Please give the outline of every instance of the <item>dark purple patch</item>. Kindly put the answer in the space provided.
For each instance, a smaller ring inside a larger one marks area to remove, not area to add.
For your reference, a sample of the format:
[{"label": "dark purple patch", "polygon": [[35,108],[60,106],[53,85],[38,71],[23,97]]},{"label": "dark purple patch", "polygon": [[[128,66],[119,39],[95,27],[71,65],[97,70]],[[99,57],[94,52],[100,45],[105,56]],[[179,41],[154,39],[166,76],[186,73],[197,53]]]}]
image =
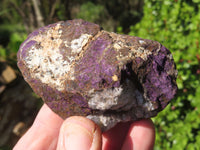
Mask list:
[{"label": "dark purple patch", "polygon": [[166,53],[168,53],[168,50],[162,46],[162,50],[156,55],[149,56],[150,64],[148,68],[149,72],[145,78],[144,85],[147,91],[147,95],[151,101],[155,102],[158,101],[162,107],[163,110],[167,103],[175,96],[177,88],[176,85],[173,80],[174,80],[167,72],[172,68],[174,68],[174,63],[172,63],[172,60],[168,59]]},{"label": "dark purple patch", "polygon": [[[112,83],[113,85],[114,83],[112,79],[112,76],[116,74],[117,70],[116,69],[116,64],[115,64],[111,61],[109,61],[113,59],[109,58],[115,56],[115,51],[107,47],[112,43],[112,39],[106,39],[102,37],[98,37],[96,40],[92,41],[90,46],[85,54],[85,55],[78,63],[77,68],[75,68],[76,72],[81,72],[77,77],[80,88],[88,87],[96,89],[103,88],[99,85],[102,84],[102,86],[107,86],[112,87]],[[115,86],[118,85],[115,82]],[[85,65],[80,65],[83,64]]]}]

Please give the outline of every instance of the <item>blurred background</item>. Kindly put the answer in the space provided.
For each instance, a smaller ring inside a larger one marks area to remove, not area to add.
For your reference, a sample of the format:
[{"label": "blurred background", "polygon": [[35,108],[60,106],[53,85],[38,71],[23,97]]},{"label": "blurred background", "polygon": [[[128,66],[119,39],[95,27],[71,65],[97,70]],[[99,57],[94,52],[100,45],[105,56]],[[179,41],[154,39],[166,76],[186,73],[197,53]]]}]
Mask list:
[{"label": "blurred background", "polygon": [[178,93],[169,105],[157,117],[153,118],[154,123],[156,127],[156,137],[155,150],[200,150],[200,0],[111,0],[107,1],[95,0],[1,0],[0,3],[0,150],[10,150],[17,141],[31,125],[38,111],[42,104],[42,100],[37,95],[33,93],[30,87],[24,81],[16,64],[17,61],[16,56],[20,45],[26,38],[29,33],[42,26],[62,20],[81,18],[85,20],[99,24],[106,30],[116,32],[122,34],[127,34],[144,38],[158,41],[168,48],[172,53],[178,69],[178,76],[177,80],[178,86]]}]

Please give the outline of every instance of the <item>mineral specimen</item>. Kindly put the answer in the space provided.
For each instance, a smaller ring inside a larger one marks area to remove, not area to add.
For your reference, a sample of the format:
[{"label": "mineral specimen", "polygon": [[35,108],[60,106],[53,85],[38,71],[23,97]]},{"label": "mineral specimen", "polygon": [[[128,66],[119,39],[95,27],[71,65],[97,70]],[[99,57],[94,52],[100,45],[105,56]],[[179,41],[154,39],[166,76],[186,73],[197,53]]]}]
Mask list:
[{"label": "mineral specimen", "polygon": [[171,52],[158,42],[154,41],[126,35],[122,35],[102,30],[98,25],[79,19],[64,22],[63,21],[43,27],[31,33],[28,37],[22,44],[18,52],[18,65],[25,79],[33,89],[44,101],[52,110],[64,118],[74,115],[80,115],[85,116],[98,124],[103,130],[107,130],[114,126],[117,122],[135,120],[153,117],[160,111],[166,107],[177,91],[176,80],[177,73]]}]

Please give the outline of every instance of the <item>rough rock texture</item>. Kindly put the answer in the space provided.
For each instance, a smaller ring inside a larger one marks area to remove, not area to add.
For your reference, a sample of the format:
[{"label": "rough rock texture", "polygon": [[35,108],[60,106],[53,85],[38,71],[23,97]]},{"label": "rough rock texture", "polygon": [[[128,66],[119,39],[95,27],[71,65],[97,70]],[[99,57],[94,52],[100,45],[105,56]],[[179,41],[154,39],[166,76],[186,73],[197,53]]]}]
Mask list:
[{"label": "rough rock texture", "polygon": [[158,42],[131,36],[112,33],[102,30],[98,25],[81,20],[70,20],[68,21],[55,23],[39,29],[30,34],[27,39],[21,46],[18,53],[18,65],[25,79],[33,89],[44,101],[51,109],[64,118],[74,115],[83,115],[93,120],[101,126],[102,130],[106,130],[112,127],[117,123],[121,121],[137,120],[143,118],[149,118],[154,116],[160,111],[166,107],[169,102],[174,96],[177,90],[176,81],[177,71],[170,51]]}]

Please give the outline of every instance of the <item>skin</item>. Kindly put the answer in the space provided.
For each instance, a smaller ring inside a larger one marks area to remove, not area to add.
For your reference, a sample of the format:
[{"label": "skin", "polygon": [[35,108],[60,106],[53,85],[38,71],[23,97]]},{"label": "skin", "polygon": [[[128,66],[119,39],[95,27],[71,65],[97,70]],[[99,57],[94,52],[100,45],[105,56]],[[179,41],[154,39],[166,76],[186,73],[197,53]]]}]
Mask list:
[{"label": "skin", "polygon": [[36,150],[73,150],[149,150],[153,149],[155,138],[155,131],[154,126],[151,120],[147,119],[133,122],[120,123],[113,128],[106,132],[102,133],[99,127],[92,121],[84,117],[78,116],[69,117],[65,120],[62,119],[52,111],[50,109],[47,105],[44,104],[38,114],[33,124],[30,128],[18,142],[12,150]]}]

